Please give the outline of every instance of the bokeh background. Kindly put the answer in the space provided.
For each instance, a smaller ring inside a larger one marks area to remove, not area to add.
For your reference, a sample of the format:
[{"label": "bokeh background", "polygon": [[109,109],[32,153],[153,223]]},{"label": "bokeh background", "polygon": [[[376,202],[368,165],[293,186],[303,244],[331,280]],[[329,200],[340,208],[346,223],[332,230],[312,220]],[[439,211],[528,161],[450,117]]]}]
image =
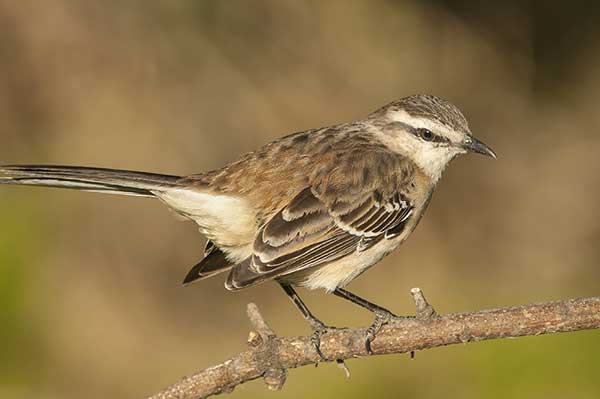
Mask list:
[{"label": "bokeh background", "polygon": [[[399,250],[351,284],[350,289],[403,315],[413,312],[409,289],[419,285],[441,313],[465,311],[600,294],[600,11],[591,3],[437,1],[219,1],[213,0],[88,2],[63,0],[45,2],[0,0],[0,163],[59,163],[186,174],[215,168],[283,134],[360,118],[393,99],[424,91],[450,99],[464,109],[474,133],[497,150],[499,161],[469,155],[457,160],[445,174],[426,217],[409,241]],[[221,361],[243,349],[249,328],[244,305],[254,300],[280,335],[307,334],[309,329],[274,283],[236,293],[225,292],[221,276],[183,289],[179,282],[201,255],[204,242],[192,224],[179,222],[158,201],[47,189],[3,187],[0,191],[0,398],[127,398],[147,396],[191,373]],[[412,362],[407,355],[349,361],[353,379],[347,382],[335,364],[291,371],[282,393],[268,392],[260,380],[238,387],[231,398],[380,397],[442,398],[600,398],[600,331],[457,345],[418,353]],[[325,293],[302,291],[306,301],[323,320],[334,325],[365,326],[372,321],[370,314]]]}]

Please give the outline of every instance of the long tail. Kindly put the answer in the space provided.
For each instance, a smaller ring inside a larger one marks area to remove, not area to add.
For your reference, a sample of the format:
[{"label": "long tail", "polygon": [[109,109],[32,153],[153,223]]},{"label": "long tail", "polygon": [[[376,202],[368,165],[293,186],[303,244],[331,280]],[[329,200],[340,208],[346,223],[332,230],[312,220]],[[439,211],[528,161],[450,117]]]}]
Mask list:
[{"label": "long tail", "polygon": [[13,166],[0,166],[0,184],[28,185],[64,188],[113,194],[138,196],[153,197],[155,192],[160,192],[177,186],[177,182],[181,177],[141,172],[109,169],[71,166],[21,165]]}]

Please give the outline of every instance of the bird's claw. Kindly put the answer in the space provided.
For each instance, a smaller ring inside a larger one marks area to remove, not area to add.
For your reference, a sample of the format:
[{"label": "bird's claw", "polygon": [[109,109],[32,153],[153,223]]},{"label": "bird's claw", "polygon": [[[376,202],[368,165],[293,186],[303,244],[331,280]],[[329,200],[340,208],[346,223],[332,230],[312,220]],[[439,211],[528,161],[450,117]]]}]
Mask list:
[{"label": "bird's claw", "polygon": [[329,332],[336,331],[344,329],[343,328],[328,326],[323,323],[319,321],[311,321],[313,332],[310,337],[310,341],[321,360],[327,360],[327,359],[322,352],[320,348],[321,340],[321,336]]},{"label": "bird's claw", "polygon": [[379,332],[383,325],[390,323],[392,321],[401,321],[410,318],[405,316],[397,316],[389,311],[383,309],[374,311],[375,315],[375,319],[373,323],[367,328],[365,340],[365,347],[367,354],[371,355],[373,352],[371,347],[371,343],[375,338],[378,332]]}]

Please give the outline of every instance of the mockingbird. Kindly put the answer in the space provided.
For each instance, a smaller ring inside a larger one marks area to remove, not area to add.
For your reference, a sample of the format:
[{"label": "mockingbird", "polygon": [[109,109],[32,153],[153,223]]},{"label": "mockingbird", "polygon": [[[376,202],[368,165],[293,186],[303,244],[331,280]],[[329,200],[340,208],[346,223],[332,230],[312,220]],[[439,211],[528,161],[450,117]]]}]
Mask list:
[{"label": "mockingbird", "polygon": [[0,183],[69,188],[79,190],[157,198],[178,213],[198,224],[200,230],[208,239],[202,260],[192,268],[184,280],[186,284],[229,271],[225,286],[228,290],[238,290],[275,279],[312,326],[312,341],[319,355],[320,336],[330,328],[312,315],[292,286],[326,290],[374,312],[375,320],[368,330],[365,340],[366,350],[371,353],[371,342],[382,325],[398,317],[389,311],[343,289],[347,284],[396,248],[411,234],[425,211],[444,169],[455,156],[471,151],[496,158],[492,149],[471,135],[467,121],[459,109],[448,101],[429,95],[413,95],[388,104],[359,121],[295,133],[278,139],[217,170],[182,177],[140,172],[85,167],[24,165],[0,167]]}]

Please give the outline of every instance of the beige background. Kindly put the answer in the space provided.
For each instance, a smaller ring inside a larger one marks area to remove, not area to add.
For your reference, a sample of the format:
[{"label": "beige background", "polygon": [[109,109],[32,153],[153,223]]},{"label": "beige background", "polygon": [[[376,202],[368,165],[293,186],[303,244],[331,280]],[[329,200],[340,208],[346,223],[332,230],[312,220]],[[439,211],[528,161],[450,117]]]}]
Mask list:
[{"label": "beige background", "polygon": [[[0,0],[0,163],[42,163],[77,164],[183,174],[213,169],[285,133],[357,119],[393,99],[422,91],[442,96],[458,104],[469,118],[473,132],[497,151],[498,161],[470,155],[455,162],[445,174],[427,214],[410,240],[399,250],[351,284],[350,289],[399,313],[412,313],[409,289],[419,285],[440,312],[457,312],[563,298],[599,295],[600,183],[599,43],[595,12],[588,8],[550,11],[510,4],[475,6],[466,1],[452,8],[441,2],[344,1],[213,1],[41,2]],[[0,200],[0,398],[128,398],[149,395],[185,375],[223,360],[243,348],[249,327],[244,315],[245,304],[254,300],[279,334],[306,334],[309,329],[274,283],[233,294],[224,290],[221,276],[184,289],[179,282],[201,255],[203,241],[192,224],[179,222],[156,201],[45,189],[1,187]],[[333,365],[291,371],[283,393],[268,393],[260,380],[236,389],[233,398],[375,397],[456,398],[597,398],[600,394],[600,335],[597,331],[456,346],[416,353],[416,360],[395,356],[350,361],[351,381]],[[370,324],[371,315],[332,296],[302,291],[307,303],[326,323],[359,326]]]}]

